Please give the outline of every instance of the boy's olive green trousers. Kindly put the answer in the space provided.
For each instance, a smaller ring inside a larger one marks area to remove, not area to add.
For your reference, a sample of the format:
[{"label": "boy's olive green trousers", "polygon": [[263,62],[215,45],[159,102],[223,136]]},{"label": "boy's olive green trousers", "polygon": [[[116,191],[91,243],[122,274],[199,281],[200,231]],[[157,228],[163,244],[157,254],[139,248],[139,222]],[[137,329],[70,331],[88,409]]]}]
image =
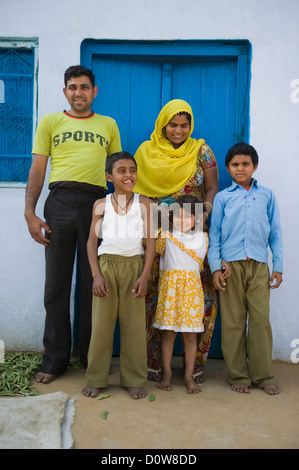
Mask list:
[{"label": "boy's olive green trousers", "polygon": [[120,385],[124,387],[134,387],[143,388],[146,382],[147,372],[146,332],[145,315],[145,297],[134,298],[132,290],[136,281],[143,271],[143,255],[125,257],[116,255],[102,254],[99,259],[99,266],[102,274],[109,286],[109,294],[105,297],[99,297],[93,296],[92,325],[92,332],[88,355],[87,380],[87,386],[93,388],[102,388],[108,385],[109,372],[113,350],[114,334],[117,316],[119,316],[120,334]]},{"label": "boy's olive green trousers", "polygon": [[260,388],[274,382],[270,372],[272,357],[272,332],[269,317],[269,307],[270,293],[268,264],[251,260],[229,262],[231,270],[231,276],[226,279],[226,290],[220,292],[221,326],[221,343],[224,359],[228,369],[230,384],[239,384],[254,385]]}]

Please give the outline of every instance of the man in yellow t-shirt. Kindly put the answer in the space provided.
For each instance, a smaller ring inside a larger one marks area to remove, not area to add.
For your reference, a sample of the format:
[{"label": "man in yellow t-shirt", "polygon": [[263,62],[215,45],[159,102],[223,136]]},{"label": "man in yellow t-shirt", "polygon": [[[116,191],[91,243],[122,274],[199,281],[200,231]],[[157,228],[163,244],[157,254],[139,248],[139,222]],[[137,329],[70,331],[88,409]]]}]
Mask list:
[{"label": "man in yellow t-shirt", "polygon": [[[96,200],[104,197],[107,189],[105,174],[106,156],[122,150],[118,127],[114,119],[94,113],[91,108],[98,91],[92,71],[79,65],[69,67],[66,71],[64,77],[65,86],[63,92],[70,106],[68,111],[46,114],[41,120],[38,126],[33,147],[33,160],[28,179],[26,191],[25,216],[30,234],[34,240],[45,246],[46,256],[45,306],[46,314],[44,337],[44,352],[41,370],[36,376],[36,380],[45,384],[50,382],[67,369],[71,351],[70,296],[75,256],[77,251],[80,268],[80,321],[79,356],[83,365],[87,367],[87,356],[90,338],[91,324],[92,280],[86,248],[91,222],[93,205]],[[44,207],[45,222],[34,213],[45,179],[47,164],[49,157],[51,164],[49,183],[50,191]]]}]

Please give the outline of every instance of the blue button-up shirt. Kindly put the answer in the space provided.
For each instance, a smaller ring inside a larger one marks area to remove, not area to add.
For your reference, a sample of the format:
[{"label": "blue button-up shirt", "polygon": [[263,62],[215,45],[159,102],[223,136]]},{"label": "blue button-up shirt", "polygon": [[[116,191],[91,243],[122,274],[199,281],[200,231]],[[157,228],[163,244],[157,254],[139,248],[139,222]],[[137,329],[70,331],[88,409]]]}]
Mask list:
[{"label": "blue button-up shirt", "polygon": [[221,269],[221,259],[228,262],[233,261],[251,259],[266,263],[268,259],[268,247],[270,247],[272,254],[273,271],[283,272],[283,260],[282,237],[278,205],[274,194],[271,189],[258,185],[256,180],[252,178],[252,184],[249,191],[234,182],[231,186],[216,194],[213,205],[209,235],[208,261],[212,272]]}]

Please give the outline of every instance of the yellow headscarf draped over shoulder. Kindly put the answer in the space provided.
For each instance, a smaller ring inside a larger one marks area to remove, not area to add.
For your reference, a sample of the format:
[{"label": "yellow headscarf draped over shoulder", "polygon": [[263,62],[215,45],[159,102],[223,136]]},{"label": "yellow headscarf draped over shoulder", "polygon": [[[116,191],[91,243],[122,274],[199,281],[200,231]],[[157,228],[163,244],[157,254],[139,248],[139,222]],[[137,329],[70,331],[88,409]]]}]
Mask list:
[{"label": "yellow headscarf draped over shoulder", "polygon": [[[189,104],[185,101],[179,99],[175,99],[167,103],[160,112],[155,124],[155,129],[151,136],[151,140],[143,142],[138,149],[135,155],[137,163],[137,181],[134,191],[150,197],[161,197],[170,195],[182,189],[193,176],[196,170],[197,157],[200,147],[206,142],[202,139],[198,140],[190,137],[194,128],[194,122],[192,110]],[[166,137],[163,129],[175,115],[182,112],[188,112],[191,116],[191,122],[190,131],[186,140],[177,150]]]}]

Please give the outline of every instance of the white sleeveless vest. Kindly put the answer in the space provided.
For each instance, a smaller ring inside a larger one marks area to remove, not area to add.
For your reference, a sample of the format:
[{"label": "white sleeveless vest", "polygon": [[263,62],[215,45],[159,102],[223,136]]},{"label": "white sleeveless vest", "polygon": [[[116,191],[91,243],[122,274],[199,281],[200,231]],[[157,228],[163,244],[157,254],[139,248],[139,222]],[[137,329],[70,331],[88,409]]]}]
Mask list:
[{"label": "white sleeveless vest", "polygon": [[139,199],[139,194],[134,194],[133,202],[126,215],[118,215],[114,209],[111,200],[111,193],[106,196],[105,210],[102,222],[100,237],[103,239],[101,244],[98,249],[98,255],[104,254],[115,254],[123,256],[132,256],[145,253],[142,244],[142,239],[144,236],[144,223],[141,214]]}]

